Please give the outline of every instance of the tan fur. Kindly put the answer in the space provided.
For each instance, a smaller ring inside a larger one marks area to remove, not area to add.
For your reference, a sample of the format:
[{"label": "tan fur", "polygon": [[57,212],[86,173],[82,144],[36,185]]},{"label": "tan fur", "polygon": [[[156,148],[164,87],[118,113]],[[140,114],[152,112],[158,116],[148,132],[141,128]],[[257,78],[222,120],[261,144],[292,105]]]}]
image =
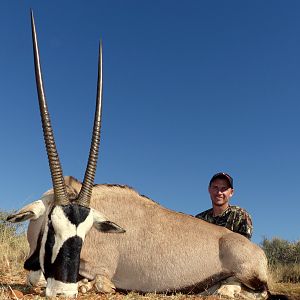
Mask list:
[{"label": "tan fur", "polygon": [[[96,185],[93,190],[91,203],[91,207],[100,211],[111,221],[116,223],[127,231],[123,234],[101,233],[93,228],[87,235],[82,249],[81,256],[80,274],[89,279],[93,279],[98,275],[108,277],[117,288],[147,292],[162,292],[200,286],[201,289],[206,289],[223,279],[233,276],[252,289],[262,289],[267,283],[267,260],[262,250],[257,246],[244,237],[219,226],[213,225],[193,217],[167,209],[147,198],[138,194],[135,190],[125,186],[103,185]],[[75,196],[80,191],[81,183],[71,177],[66,177],[67,191]],[[37,238],[32,233],[33,228],[37,228],[36,220],[29,225],[30,247]],[[42,196],[49,201],[53,195],[51,190]]]}]

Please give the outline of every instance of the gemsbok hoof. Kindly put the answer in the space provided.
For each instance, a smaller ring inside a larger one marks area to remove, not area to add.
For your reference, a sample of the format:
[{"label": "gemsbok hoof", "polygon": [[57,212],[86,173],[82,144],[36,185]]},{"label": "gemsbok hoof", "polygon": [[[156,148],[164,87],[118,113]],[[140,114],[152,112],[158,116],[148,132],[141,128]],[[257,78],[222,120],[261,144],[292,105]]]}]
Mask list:
[{"label": "gemsbok hoof", "polygon": [[88,279],[84,278],[86,279],[84,279],[79,282],[78,283],[78,288],[79,292],[80,292],[84,294],[93,289],[93,283],[88,281]]},{"label": "gemsbok hoof", "polygon": [[94,286],[97,292],[101,293],[105,293],[107,294],[111,293],[115,293],[115,289],[116,289],[115,285],[106,277],[101,275],[97,275],[94,281]]}]

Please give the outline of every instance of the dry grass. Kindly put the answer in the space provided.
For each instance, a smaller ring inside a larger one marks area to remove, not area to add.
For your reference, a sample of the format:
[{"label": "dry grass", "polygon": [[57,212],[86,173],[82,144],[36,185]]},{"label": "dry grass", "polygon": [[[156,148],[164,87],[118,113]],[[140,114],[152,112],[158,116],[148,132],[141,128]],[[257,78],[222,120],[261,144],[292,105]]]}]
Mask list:
[{"label": "dry grass", "polygon": [[24,262],[28,252],[28,245],[25,234],[13,237],[12,237],[8,229],[1,232],[0,237],[0,276],[9,273],[13,273],[22,270]]},{"label": "dry grass", "polygon": [[271,272],[273,280],[273,281],[281,283],[299,283],[300,281],[300,264],[288,264],[284,265],[280,264],[274,265],[276,266],[271,267]]},{"label": "dry grass", "polygon": [[0,275],[15,272],[23,269],[23,263],[28,253],[29,249],[25,233],[24,234],[25,227],[21,224],[17,224],[17,225],[6,222],[7,213],[0,212]]}]

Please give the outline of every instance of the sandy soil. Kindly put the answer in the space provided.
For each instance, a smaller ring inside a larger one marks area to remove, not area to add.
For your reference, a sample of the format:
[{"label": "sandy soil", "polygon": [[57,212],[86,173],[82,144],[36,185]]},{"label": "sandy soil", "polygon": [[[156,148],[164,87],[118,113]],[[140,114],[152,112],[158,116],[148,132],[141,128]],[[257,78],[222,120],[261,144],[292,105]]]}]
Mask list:
[{"label": "sandy soil", "polygon": [[[13,275],[9,274],[0,274],[0,300],[7,300],[11,299],[18,300],[27,300],[31,299],[38,300],[46,299],[44,295],[44,288],[34,288],[26,285],[26,271],[21,271]],[[220,298],[215,296],[201,297],[194,295],[189,295],[179,294],[168,296],[160,294],[152,294],[140,295],[140,294],[131,292],[126,294],[122,293],[108,294],[97,294],[94,292],[89,292],[84,294],[79,293],[77,299],[80,300],[129,300],[196,300],[220,300]],[[273,293],[289,295],[289,300],[300,300],[300,283],[296,284],[278,284],[273,284]]]}]

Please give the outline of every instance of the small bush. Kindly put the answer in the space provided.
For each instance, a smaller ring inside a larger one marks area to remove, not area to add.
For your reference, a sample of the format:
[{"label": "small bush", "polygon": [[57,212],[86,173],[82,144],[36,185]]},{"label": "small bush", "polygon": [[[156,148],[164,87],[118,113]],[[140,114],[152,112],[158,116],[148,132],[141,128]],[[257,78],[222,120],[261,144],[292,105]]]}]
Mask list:
[{"label": "small bush", "polygon": [[270,240],[264,238],[262,243],[261,245],[268,259],[268,261],[270,265],[282,264],[296,264],[300,263],[300,241],[296,242],[291,242],[278,238],[274,238]]},{"label": "small bush", "polygon": [[271,273],[273,280],[277,282],[288,283],[296,283],[300,282],[300,241],[296,242],[291,242],[278,238],[274,238],[270,240],[264,238],[261,246],[265,253],[267,257]]}]

